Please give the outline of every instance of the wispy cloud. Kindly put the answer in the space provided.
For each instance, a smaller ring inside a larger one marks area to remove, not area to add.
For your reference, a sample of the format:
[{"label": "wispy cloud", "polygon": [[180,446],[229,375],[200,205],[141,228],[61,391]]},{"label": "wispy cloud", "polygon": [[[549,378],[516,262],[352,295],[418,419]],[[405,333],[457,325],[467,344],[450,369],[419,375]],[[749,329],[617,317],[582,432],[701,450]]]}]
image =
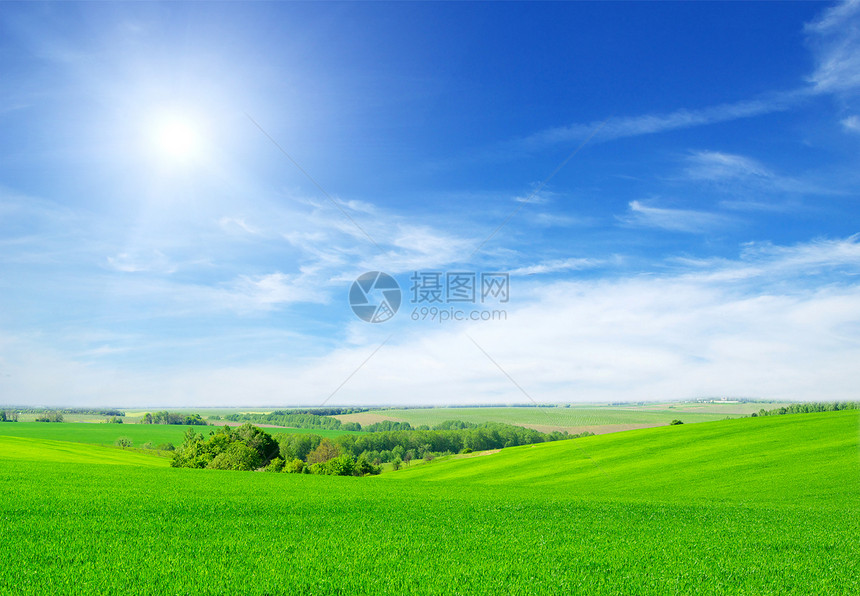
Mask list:
[{"label": "wispy cloud", "polygon": [[816,69],[809,78],[816,91],[828,93],[842,93],[856,90],[860,85],[860,0],[847,0],[828,9],[818,19],[806,25],[806,32],[816,58]]},{"label": "wispy cloud", "polygon": [[693,153],[689,158],[689,164],[686,172],[693,179],[718,180],[755,177],[772,177],[772,173],[757,161],[747,157],[714,151],[699,151]]},{"label": "wispy cloud", "polygon": [[171,263],[169,259],[159,250],[153,250],[143,254],[130,254],[126,252],[120,253],[114,256],[107,257],[107,262],[109,267],[117,271],[129,273],[144,272],[155,272],[167,274],[174,273],[177,269],[175,264]]},{"label": "wispy cloud", "polygon": [[[851,91],[860,86],[860,0],[848,0],[825,11],[822,16],[806,26],[807,37],[816,57],[816,68],[808,78],[813,87],[800,86],[796,89],[775,92],[755,98],[692,109],[681,108],[671,112],[615,117],[609,119],[591,142],[598,142],[691,128],[759,116],[791,109],[815,93],[839,93]],[[583,139],[603,123],[595,121],[587,123],[578,123],[548,128],[509,143],[509,149],[532,151],[558,144],[569,144]]]},{"label": "wispy cloud", "polygon": [[855,133],[860,133],[860,118],[856,115],[852,115],[842,120],[841,123],[846,130]]},{"label": "wispy cloud", "polygon": [[658,207],[638,201],[630,201],[628,213],[618,218],[627,226],[653,228],[685,233],[700,233],[727,226],[734,223],[733,219],[727,216],[715,213],[695,210]]},{"label": "wispy cloud", "polygon": [[253,235],[258,235],[259,231],[253,226],[247,223],[245,218],[239,217],[232,217],[224,216],[219,219],[218,223],[224,231],[229,233],[242,232]]},{"label": "wispy cloud", "polygon": [[[598,142],[684,129],[753,117],[774,112],[787,110],[794,106],[808,94],[804,90],[777,93],[760,98],[729,103],[697,109],[681,109],[668,113],[610,118],[595,136],[592,142]],[[535,150],[552,145],[580,141],[594,131],[603,122],[590,122],[549,128],[513,142],[513,146],[525,150]]]},{"label": "wispy cloud", "polygon": [[329,298],[327,288],[320,288],[311,275],[302,274],[298,275],[289,275],[279,272],[269,274],[252,276],[243,275],[231,285],[229,294],[224,295],[232,300],[239,309],[258,310],[267,310],[279,305],[297,302],[305,302],[326,303]]},{"label": "wispy cloud", "polygon": [[550,260],[527,266],[514,269],[509,272],[512,275],[534,275],[576,271],[593,268],[603,263],[600,260],[588,258],[569,258],[567,259],[560,259]]},{"label": "wispy cloud", "polygon": [[[761,200],[762,196],[771,197],[785,193],[796,194],[801,193],[831,194],[833,191],[799,178],[777,174],[755,159],[740,155],[716,151],[695,151],[688,158],[684,174],[689,180],[710,182],[733,196],[731,203],[723,205],[748,209],[757,204],[771,210],[775,208],[774,202]],[[741,200],[733,197],[743,197]]]}]

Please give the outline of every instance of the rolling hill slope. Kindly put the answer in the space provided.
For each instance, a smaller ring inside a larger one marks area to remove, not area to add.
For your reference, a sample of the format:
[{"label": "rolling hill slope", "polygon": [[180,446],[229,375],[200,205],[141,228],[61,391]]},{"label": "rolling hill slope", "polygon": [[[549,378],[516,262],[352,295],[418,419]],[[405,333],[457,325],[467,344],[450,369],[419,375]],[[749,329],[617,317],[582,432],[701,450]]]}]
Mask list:
[{"label": "rolling hill slope", "polygon": [[109,447],[0,436],[0,517],[4,522],[0,553],[0,585],[15,593],[50,594],[520,594],[655,594],[860,594],[858,487],[860,418],[855,411],[727,421],[642,430],[504,450],[497,454],[429,464],[372,478],[337,477],[167,468],[167,459]]},{"label": "rolling hill slope", "polygon": [[120,449],[101,445],[83,444],[64,441],[4,436],[0,436],[0,459],[24,462],[45,462],[63,464],[98,464],[157,467],[168,467],[170,459],[153,452]]},{"label": "rolling hill slope", "polygon": [[860,411],[845,411],[742,419],[648,429],[506,449],[494,454],[414,466],[388,476],[401,481],[447,481],[544,487],[566,487],[573,494],[584,497],[674,500],[698,499],[749,502],[860,502]]}]

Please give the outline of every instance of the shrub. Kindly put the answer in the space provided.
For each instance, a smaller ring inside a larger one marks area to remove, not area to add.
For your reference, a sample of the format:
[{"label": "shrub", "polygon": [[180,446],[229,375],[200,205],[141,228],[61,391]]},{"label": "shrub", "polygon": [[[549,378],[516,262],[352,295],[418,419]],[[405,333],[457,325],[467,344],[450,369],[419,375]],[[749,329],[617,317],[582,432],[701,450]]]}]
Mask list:
[{"label": "shrub", "polygon": [[678,419],[675,419],[670,422],[670,425],[680,425],[684,423],[682,421]]},{"label": "shrub", "polygon": [[123,448],[129,448],[133,446],[133,442],[131,438],[127,437],[118,437],[115,442],[115,446]]},{"label": "shrub", "polygon": [[285,466],[285,461],[279,457],[276,457],[270,462],[268,466],[266,466],[265,471],[270,472],[282,472]]},{"label": "shrub", "polygon": [[158,445],[157,448],[158,450],[167,451],[174,451],[175,447],[172,443],[168,442],[167,443],[163,443]]},{"label": "shrub", "polygon": [[300,459],[296,458],[291,461],[285,464],[283,471],[289,473],[302,473],[306,470],[305,462]]}]

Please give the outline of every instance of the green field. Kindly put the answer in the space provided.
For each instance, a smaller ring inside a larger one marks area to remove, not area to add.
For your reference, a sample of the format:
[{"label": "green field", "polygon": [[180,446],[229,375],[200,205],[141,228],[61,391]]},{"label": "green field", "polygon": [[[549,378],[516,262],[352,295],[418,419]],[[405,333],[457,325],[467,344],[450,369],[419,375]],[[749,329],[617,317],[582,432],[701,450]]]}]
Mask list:
[{"label": "green field", "polygon": [[[104,463],[89,463],[93,446],[8,438],[0,441],[0,517],[4,525],[0,551],[0,592],[8,594],[813,594],[860,594],[860,416],[851,411],[736,420],[650,429],[503,450],[497,454],[426,464],[376,477],[357,478],[162,468],[163,458],[103,446]],[[112,457],[129,458],[119,467]]]},{"label": "green field", "polygon": [[[184,434],[189,427],[180,425],[84,423],[68,423],[19,422],[15,423],[0,423],[0,436],[10,436],[107,445],[113,445],[118,437],[127,437],[132,439],[134,446],[139,447],[148,442],[156,446],[160,444],[169,442],[177,446],[182,443]],[[326,437],[335,437],[347,431],[307,429],[267,428],[269,434],[286,433],[311,433]],[[216,428],[212,426],[194,426],[196,432],[205,434]]]},{"label": "green field", "polygon": [[[704,411],[683,408],[680,404],[673,408],[663,405],[661,409],[644,408],[596,407],[506,407],[395,409],[374,411],[369,414],[407,422],[414,426],[423,425],[433,426],[447,420],[459,420],[476,423],[495,422],[533,427],[542,430],[589,430],[600,433],[599,426],[606,426],[608,430],[622,430],[626,427],[630,428],[665,425],[674,419],[681,419],[686,423],[715,421],[730,417],[739,417],[738,408],[727,408],[723,411],[719,410],[720,406],[716,404]],[[342,421],[359,420],[367,414],[338,416]]]},{"label": "green field", "polygon": [[677,501],[714,501],[801,504],[846,502],[860,505],[860,419],[857,411],[752,418],[693,425],[671,426],[511,448],[486,456],[457,459],[437,465],[433,463],[417,466],[392,476],[401,481],[448,481],[473,484],[519,484],[537,487],[554,486],[578,487],[577,492],[593,497]]},{"label": "green field", "polygon": [[102,445],[78,444],[61,441],[4,436],[0,436],[0,457],[5,460],[15,460],[19,462],[44,461],[59,463],[84,464],[102,464],[132,466],[163,467],[169,466],[169,458],[162,454],[145,450],[126,450]]}]

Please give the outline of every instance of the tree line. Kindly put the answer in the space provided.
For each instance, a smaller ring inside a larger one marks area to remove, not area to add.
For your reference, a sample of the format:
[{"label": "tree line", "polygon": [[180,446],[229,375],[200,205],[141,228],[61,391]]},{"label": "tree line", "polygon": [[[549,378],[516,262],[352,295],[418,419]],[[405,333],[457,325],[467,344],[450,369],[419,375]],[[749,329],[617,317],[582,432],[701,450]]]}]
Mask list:
[{"label": "tree line", "polygon": [[154,414],[150,413],[146,413],[141,420],[140,424],[166,424],[171,425],[204,426],[208,424],[199,414],[183,414],[174,412],[160,411]]},{"label": "tree line", "polygon": [[360,434],[345,434],[331,440],[314,434],[278,434],[273,437],[249,422],[237,427],[224,426],[210,432],[208,438],[189,427],[183,443],[174,453],[171,465],[177,467],[241,470],[260,470],[278,472],[360,476],[379,473],[381,463],[391,463],[395,469],[416,459],[430,460],[434,457],[574,438],[594,434],[587,432],[577,436],[560,432],[544,433],[531,429],[498,423],[475,424],[456,421],[448,421],[439,425],[445,428],[437,430],[399,430]]},{"label": "tree line", "polygon": [[281,411],[275,411],[268,414],[231,414],[224,416],[224,420],[238,422],[247,422],[268,424],[287,427],[313,429],[338,430],[361,430],[361,425],[357,423],[343,423],[339,420],[327,415],[306,413],[296,413]]},{"label": "tree line", "polygon": [[18,422],[18,412],[13,410],[0,410],[0,422]]},{"label": "tree line", "polygon": [[806,402],[802,403],[798,403],[769,410],[761,409],[756,413],[752,413],[750,417],[765,416],[770,416],[791,414],[820,412],[850,410],[860,409],[860,402]]}]

